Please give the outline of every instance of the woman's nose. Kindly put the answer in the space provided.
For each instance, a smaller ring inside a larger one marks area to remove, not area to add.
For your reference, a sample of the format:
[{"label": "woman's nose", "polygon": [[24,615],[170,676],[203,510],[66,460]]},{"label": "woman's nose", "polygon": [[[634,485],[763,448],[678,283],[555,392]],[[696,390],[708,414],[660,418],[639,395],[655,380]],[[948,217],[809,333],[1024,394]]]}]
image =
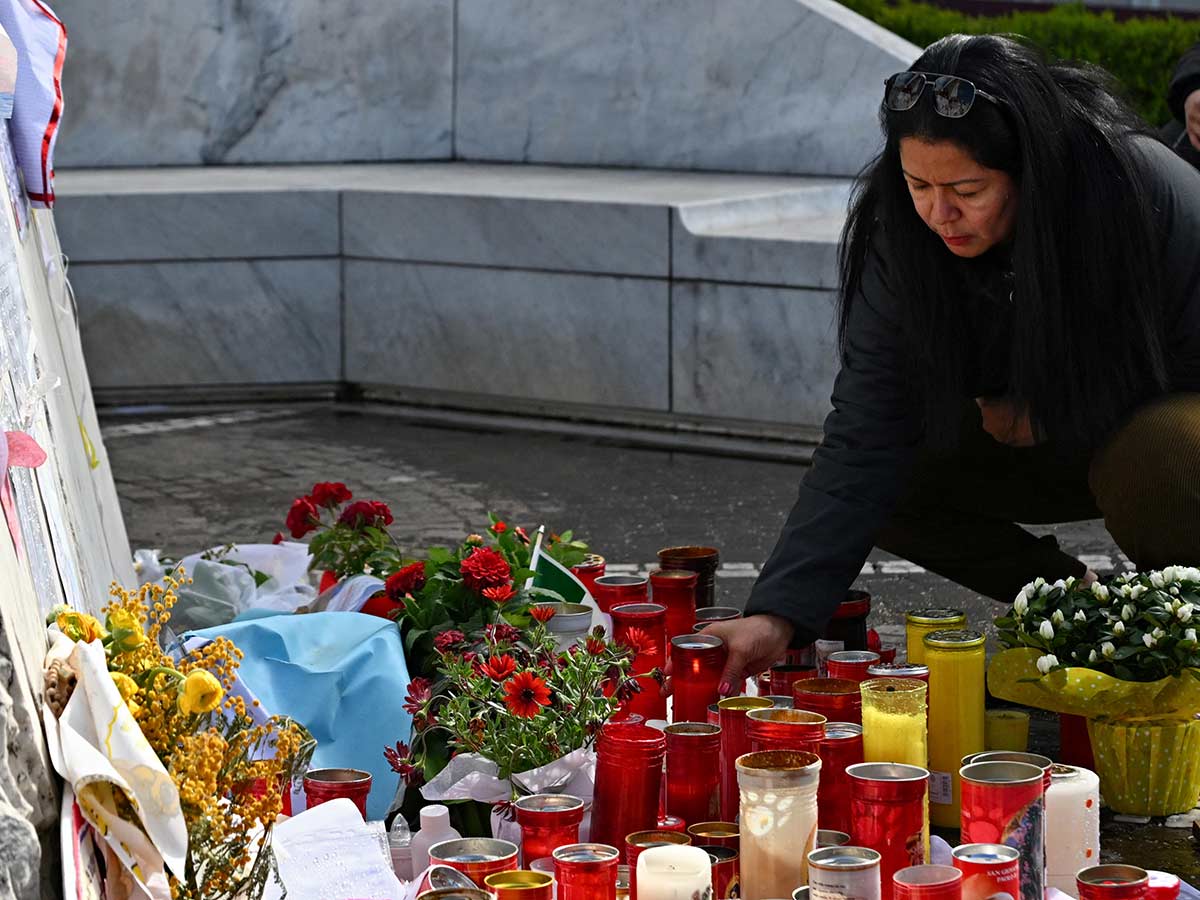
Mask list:
[{"label": "woman's nose", "polygon": [[931,221],[935,226],[945,224],[956,220],[959,216],[959,210],[951,197],[944,194],[935,194],[931,211]]}]

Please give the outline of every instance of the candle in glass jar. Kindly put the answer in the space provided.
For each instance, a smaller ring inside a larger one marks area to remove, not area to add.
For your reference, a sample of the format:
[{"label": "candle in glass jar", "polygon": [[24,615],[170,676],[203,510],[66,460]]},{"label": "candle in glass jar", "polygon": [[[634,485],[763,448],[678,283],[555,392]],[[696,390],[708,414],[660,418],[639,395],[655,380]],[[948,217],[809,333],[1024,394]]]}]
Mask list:
[{"label": "candle in glass jar", "polygon": [[694,634],[677,636],[671,640],[671,655],[673,692],[672,722],[703,722],[707,721],[707,706],[718,701],[720,680],[725,665],[727,652],[723,640],[715,635]]},{"label": "candle in glass jar", "polygon": [[985,637],[977,631],[934,631],[924,637],[925,663],[930,669],[929,694],[929,797],[931,822],[939,827],[954,828],[960,824],[961,790],[959,771],[963,756],[983,750],[985,745]]},{"label": "candle in glass jar", "polygon": [[638,900],[708,900],[712,899],[711,860],[706,852],[695,846],[649,846],[637,858],[636,893]]},{"label": "candle in glass jar", "polygon": [[814,753],[788,751],[768,751],[747,754],[737,759],[736,764],[741,794],[740,844],[742,891],[746,900],[763,900],[785,896],[797,886],[807,884],[807,855],[815,846],[817,827],[817,789],[822,762]]},{"label": "candle in glass jar", "polygon": [[907,662],[911,664],[925,664],[925,647],[923,641],[925,636],[936,631],[966,628],[966,616],[962,610],[942,608],[911,610],[906,615]]},{"label": "candle in glass jar", "polygon": [[880,678],[864,681],[861,686],[864,760],[868,762],[895,762],[925,768],[927,763],[926,683],[915,679]]}]

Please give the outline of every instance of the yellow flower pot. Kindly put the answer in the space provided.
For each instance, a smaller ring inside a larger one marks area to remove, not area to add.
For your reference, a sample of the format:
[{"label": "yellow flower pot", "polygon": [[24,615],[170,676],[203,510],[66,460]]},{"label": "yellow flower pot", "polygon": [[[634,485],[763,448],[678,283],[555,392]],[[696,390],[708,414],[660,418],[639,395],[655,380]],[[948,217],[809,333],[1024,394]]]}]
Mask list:
[{"label": "yellow flower pot", "polygon": [[1132,815],[1155,816],[1175,814],[1192,810],[1200,796],[1200,721],[1193,719],[1112,719],[1094,718],[1088,724],[1101,791],[1106,804],[1115,812]]}]

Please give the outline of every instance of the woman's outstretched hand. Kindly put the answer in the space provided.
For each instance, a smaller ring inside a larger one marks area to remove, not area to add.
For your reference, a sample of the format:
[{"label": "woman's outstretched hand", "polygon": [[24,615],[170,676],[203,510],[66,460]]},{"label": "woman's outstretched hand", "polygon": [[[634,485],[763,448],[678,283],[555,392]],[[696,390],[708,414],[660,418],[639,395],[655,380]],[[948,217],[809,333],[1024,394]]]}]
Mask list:
[{"label": "woman's outstretched hand", "polygon": [[[720,681],[719,692],[722,697],[737,694],[744,679],[759,674],[778,662],[784,657],[793,637],[794,627],[785,619],[776,615],[758,614],[738,619],[713,623],[704,629],[703,633],[720,637],[726,643],[727,661]],[[670,694],[670,682],[669,677],[664,686],[664,693]],[[670,675],[669,664],[665,674]]]}]

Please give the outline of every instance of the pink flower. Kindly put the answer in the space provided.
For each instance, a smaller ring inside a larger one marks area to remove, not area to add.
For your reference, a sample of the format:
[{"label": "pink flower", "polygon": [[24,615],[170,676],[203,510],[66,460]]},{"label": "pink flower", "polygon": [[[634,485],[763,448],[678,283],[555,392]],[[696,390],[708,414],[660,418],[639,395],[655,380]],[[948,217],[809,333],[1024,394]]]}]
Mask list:
[{"label": "pink flower", "polygon": [[428,679],[419,676],[411,681],[407,691],[404,709],[414,715],[420,712],[432,696],[432,682]]}]

